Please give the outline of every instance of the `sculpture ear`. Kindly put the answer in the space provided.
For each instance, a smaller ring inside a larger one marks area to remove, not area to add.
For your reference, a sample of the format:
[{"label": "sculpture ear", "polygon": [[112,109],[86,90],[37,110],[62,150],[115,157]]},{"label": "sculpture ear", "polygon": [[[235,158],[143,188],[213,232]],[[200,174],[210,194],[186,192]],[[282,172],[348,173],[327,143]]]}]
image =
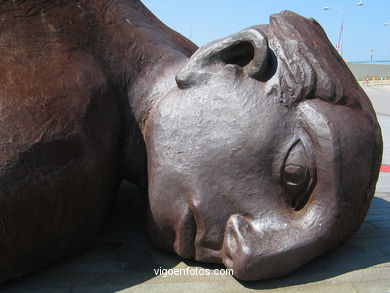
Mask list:
[{"label": "sculpture ear", "polygon": [[268,56],[268,43],[266,37],[259,31],[255,29],[246,29],[223,39],[212,42],[198,49],[182,69],[176,74],[176,81],[179,88],[184,88],[207,81],[211,74],[218,72],[223,67],[228,64],[235,65],[241,67],[244,74],[259,81],[267,66]]}]

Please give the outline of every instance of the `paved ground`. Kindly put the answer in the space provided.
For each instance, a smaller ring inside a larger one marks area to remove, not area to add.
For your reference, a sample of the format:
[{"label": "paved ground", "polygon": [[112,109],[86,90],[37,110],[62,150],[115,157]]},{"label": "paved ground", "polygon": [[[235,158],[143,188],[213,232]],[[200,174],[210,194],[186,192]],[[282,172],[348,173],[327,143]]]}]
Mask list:
[{"label": "paved ground", "polygon": [[[382,164],[389,164],[390,166],[390,114],[389,116],[383,115],[378,114],[377,116],[382,132],[382,136],[384,147],[384,151],[382,160]],[[390,99],[390,93],[389,95],[389,101]],[[390,100],[389,103],[390,105]]]},{"label": "paved ground", "polygon": [[374,107],[375,111],[379,114],[390,116],[390,85],[384,85],[380,86],[364,86],[363,88],[369,97],[370,97]]},{"label": "paved ground", "polygon": [[[61,261],[34,274],[11,282],[0,288],[0,292],[48,292],[52,293],[107,292],[229,292],[245,292],[249,291],[276,292],[374,292],[386,293],[390,291],[390,180],[389,173],[381,173],[376,193],[367,217],[363,225],[353,238],[332,252],[325,255],[308,264],[296,272],[285,277],[261,282],[240,282],[229,276],[171,276],[167,277],[155,276],[154,269],[165,268],[194,268],[200,264],[183,260],[172,254],[166,254],[158,251],[149,244],[145,236],[143,227],[144,223],[142,209],[143,203],[134,186],[124,183],[112,212],[99,238],[87,248],[68,259]],[[385,146],[384,160],[390,164],[390,116],[378,115],[384,136]],[[386,109],[385,97],[380,94],[377,101],[374,93],[387,90],[370,88],[368,92],[372,98],[374,106],[379,110]],[[201,268],[215,269],[223,266],[206,265]]]},{"label": "paved ground", "polygon": [[[371,99],[371,101],[377,114],[378,120],[381,126],[384,149],[382,164],[386,164],[390,165],[390,85],[384,85],[382,86],[364,86],[363,88]],[[381,173],[377,187],[377,192],[390,192],[390,173]],[[390,240],[388,244],[390,247]]]},{"label": "paved ground", "polygon": [[[384,147],[384,151],[382,160],[382,164],[385,164],[390,165],[390,116],[381,115],[377,115],[379,123],[380,123],[382,131],[383,143]],[[390,190],[390,173],[380,173],[380,177],[376,187],[377,192],[389,192]],[[389,101],[390,99],[390,94],[389,96]],[[390,247],[390,243],[389,241],[389,245]]]},{"label": "paved ground", "polygon": [[[30,276],[12,282],[0,290],[2,292],[65,292],[69,293],[90,292],[115,292],[119,291],[130,292],[243,292],[259,289],[266,292],[388,292],[390,288],[390,218],[389,214],[390,204],[390,193],[378,193],[373,200],[371,208],[364,224],[352,239],[334,251],[308,264],[295,273],[285,277],[267,281],[248,283],[240,282],[232,277],[224,276],[204,277],[184,276],[156,277],[153,269],[164,268],[184,268],[188,266],[194,267],[199,264],[189,261],[184,262],[177,256],[159,252],[148,243],[143,231],[142,200],[131,185],[125,185],[104,230],[99,239],[90,246],[69,259],[60,262]],[[212,270],[223,266],[203,266]],[[132,198],[126,195],[132,192]]]}]

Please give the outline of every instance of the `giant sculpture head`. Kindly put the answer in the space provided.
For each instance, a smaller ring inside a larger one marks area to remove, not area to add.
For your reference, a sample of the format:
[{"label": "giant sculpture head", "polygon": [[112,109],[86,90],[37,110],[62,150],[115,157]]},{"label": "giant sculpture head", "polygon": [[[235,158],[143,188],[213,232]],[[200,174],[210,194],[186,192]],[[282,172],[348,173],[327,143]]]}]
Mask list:
[{"label": "giant sculpture head", "polygon": [[380,130],[370,102],[328,40],[322,29],[316,22],[288,12],[272,16],[269,25],[253,27],[199,48],[176,75],[176,86],[157,104],[150,114],[144,128],[148,159],[149,201],[149,236],[162,248],[174,251],[181,256],[207,262],[223,262],[239,279],[248,280],[276,277],[292,271],[317,256],[326,252],[355,232],[364,219],[374,192],[382,151]]}]

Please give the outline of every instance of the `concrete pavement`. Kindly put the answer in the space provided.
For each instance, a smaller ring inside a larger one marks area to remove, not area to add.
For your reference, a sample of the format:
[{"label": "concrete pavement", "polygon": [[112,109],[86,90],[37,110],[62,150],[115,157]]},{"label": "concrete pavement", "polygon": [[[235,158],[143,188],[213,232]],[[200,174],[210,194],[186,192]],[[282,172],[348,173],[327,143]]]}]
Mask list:
[{"label": "concrete pavement", "polygon": [[[382,160],[382,164],[390,165],[390,85],[383,85],[381,86],[364,86],[363,88],[370,99],[377,114],[378,121],[381,127],[384,150]],[[379,179],[376,187],[377,192],[390,192],[390,173],[380,173]],[[390,242],[388,244],[390,247]]]},{"label": "concrete pavement", "polygon": [[163,268],[179,268],[194,267],[214,269],[224,267],[217,265],[204,265],[191,261],[184,261],[176,255],[163,253],[157,250],[147,241],[143,228],[142,200],[133,186],[126,183],[121,190],[119,197],[100,237],[87,248],[68,259],[61,261],[34,274],[14,281],[1,288],[0,292],[65,292],[69,293],[90,292],[249,292],[257,290],[264,292],[379,292],[384,293],[390,291],[390,214],[390,193],[377,193],[373,200],[369,213],[363,225],[353,238],[332,252],[325,255],[306,265],[293,274],[277,279],[255,282],[240,282],[230,276],[169,276],[165,278],[161,276],[155,276],[154,269]]},{"label": "concrete pavement", "polygon": [[[385,164],[390,165],[390,116],[382,115],[378,114],[377,117],[381,127],[382,133],[383,142],[384,150],[382,160],[382,164]],[[379,178],[376,189],[377,192],[389,192],[390,190],[390,172],[385,173],[381,171]],[[390,99],[390,94],[389,96],[389,101]],[[389,241],[389,245],[390,247],[390,243]]]},{"label": "concrete pavement", "polygon": [[[163,253],[157,250],[147,241],[144,231],[143,201],[134,186],[124,182],[112,211],[100,236],[88,247],[70,257],[33,274],[13,281],[0,288],[0,292],[55,292],[62,293],[97,292],[252,292],[256,291],[267,292],[370,292],[386,293],[390,291],[390,182],[389,173],[381,173],[374,199],[365,222],[353,238],[333,251],[313,261],[292,274],[278,279],[256,282],[240,282],[230,276],[156,276],[153,270],[161,268],[207,268],[211,270],[224,268],[222,266],[201,264],[191,261],[184,261],[176,255]],[[387,115],[377,115],[381,125],[385,143],[384,154],[384,161],[390,163],[390,118],[386,109],[390,104],[386,99],[386,93],[390,88],[366,89],[377,111]]]},{"label": "concrete pavement", "polygon": [[370,98],[374,108],[377,114],[385,115],[390,116],[390,85],[382,85],[380,86],[364,86],[362,87]]}]

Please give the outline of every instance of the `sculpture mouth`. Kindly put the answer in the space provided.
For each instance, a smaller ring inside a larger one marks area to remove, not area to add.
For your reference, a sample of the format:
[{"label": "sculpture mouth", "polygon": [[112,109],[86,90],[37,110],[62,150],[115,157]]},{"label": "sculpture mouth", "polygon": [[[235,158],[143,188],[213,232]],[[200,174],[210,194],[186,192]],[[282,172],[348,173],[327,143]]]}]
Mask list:
[{"label": "sculpture mouth", "polygon": [[176,228],[175,234],[175,238],[173,246],[174,251],[179,255],[185,258],[194,258],[196,250],[196,237],[198,230],[193,211],[191,205],[188,205],[185,210]]},{"label": "sculpture mouth", "polygon": [[225,239],[226,245],[224,243],[224,252],[222,258],[222,262],[227,268],[232,269],[233,269],[234,264],[233,261],[233,256],[234,254],[237,250],[237,243],[236,236],[231,233],[226,233]]},{"label": "sculpture mouth", "polygon": [[202,227],[201,222],[201,217],[199,212],[193,204],[189,204],[186,209],[181,219],[177,226],[175,239],[173,247],[174,251],[179,255],[185,258],[194,258],[195,260],[204,262],[221,263],[222,261],[222,257],[221,250],[208,247],[207,242],[203,240],[207,237],[205,237],[205,229],[199,229],[199,226]]}]

